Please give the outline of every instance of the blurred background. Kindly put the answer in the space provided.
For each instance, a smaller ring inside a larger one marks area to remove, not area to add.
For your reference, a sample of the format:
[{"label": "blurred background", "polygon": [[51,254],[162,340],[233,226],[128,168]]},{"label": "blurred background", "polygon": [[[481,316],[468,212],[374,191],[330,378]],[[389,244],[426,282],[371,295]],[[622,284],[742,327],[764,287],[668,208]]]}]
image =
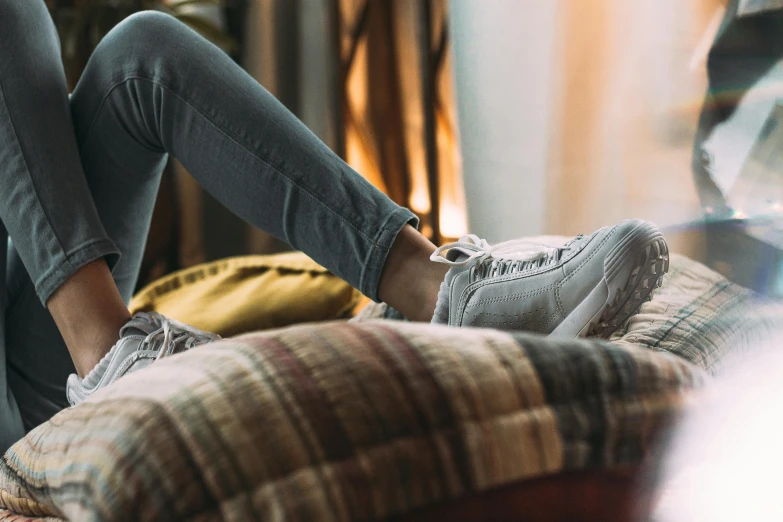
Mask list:
[{"label": "blurred background", "polygon": [[[774,295],[783,293],[779,212],[783,209],[780,178],[778,114],[779,59],[783,56],[782,0],[274,0],[47,0],[61,35],[68,79],[74,85],[94,45],[116,23],[136,10],[151,8],[170,12],[224,49],[343,158],[378,187],[422,217],[421,230],[438,244],[471,231],[494,242],[534,234],[575,235],[630,217],[650,219],[666,229],[672,249],[695,257],[743,284]],[[176,161],[171,161],[163,180],[140,285],[174,269],[225,256],[286,250],[286,245],[243,224],[201,190]]]}]

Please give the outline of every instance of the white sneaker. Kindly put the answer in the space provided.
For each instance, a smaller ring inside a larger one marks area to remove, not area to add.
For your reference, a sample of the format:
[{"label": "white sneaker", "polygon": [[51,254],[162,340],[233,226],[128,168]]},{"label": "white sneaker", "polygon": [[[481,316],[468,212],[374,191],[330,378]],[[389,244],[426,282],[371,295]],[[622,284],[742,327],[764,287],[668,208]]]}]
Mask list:
[{"label": "white sneaker", "polygon": [[[465,236],[457,242],[439,247],[430,259],[452,265],[441,286],[433,322],[457,326],[478,326],[509,330],[523,330],[568,337],[591,335],[607,338],[638,310],[644,301],[650,299],[654,288],[661,285],[663,275],[668,269],[668,247],[659,229],[650,223],[640,220],[627,220],[615,226],[602,228],[588,236],[581,235],[558,247],[522,240],[510,241],[493,246],[474,235]],[[448,250],[445,258],[439,254]]]},{"label": "white sneaker", "polygon": [[70,375],[67,382],[66,390],[69,403],[75,405],[81,402],[97,390],[107,386],[126,374],[145,368],[160,358],[188,350],[193,347],[220,339],[218,335],[202,331],[190,326],[165,317],[157,313],[136,313],[120,331],[120,339],[109,352],[83,380],[75,374]]}]

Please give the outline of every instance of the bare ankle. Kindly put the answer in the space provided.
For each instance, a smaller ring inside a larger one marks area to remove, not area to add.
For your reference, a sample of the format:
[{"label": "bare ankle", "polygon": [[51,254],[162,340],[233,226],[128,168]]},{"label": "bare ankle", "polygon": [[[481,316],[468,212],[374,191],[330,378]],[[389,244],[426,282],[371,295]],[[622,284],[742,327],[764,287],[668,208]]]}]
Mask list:
[{"label": "bare ankle", "polygon": [[379,298],[402,313],[406,317],[414,321],[430,321],[434,312],[440,285],[448,269],[445,265],[431,262],[429,258],[436,248],[433,244],[412,227],[406,226],[398,235],[388,255],[379,286]]},{"label": "bare ankle", "polygon": [[[68,335],[66,343],[69,347],[77,374],[82,378],[90,372],[112,348],[119,339],[119,330],[131,319],[119,316],[113,320],[91,325],[75,334]],[[76,347],[72,351],[70,346]]]},{"label": "bare ankle", "polygon": [[69,350],[78,374],[82,377],[91,370],[110,349],[119,338],[119,330],[131,317],[129,312],[122,299],[105,262],[101,259],[84,266],[61,285],[48,300],[46,304]]}]

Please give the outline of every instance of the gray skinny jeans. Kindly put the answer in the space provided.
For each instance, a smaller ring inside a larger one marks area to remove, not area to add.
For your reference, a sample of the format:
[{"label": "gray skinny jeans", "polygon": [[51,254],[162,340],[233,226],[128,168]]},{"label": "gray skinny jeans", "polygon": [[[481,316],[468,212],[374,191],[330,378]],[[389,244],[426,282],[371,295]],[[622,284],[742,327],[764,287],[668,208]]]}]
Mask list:
[{"label": "gray skinny jeans", "polygon": [[5,286],[0,285],[0,324],[0,414],[0,452],[67,405],[64,389],[67,376],[75,369],[44,302],[69,276],[94,259],[106,258],[123,298],[128,301],[135,285],[161,175],[169,153],[175,155],[203,187],[241,218],[298,248],[376,301],[377,287],[389,248],[404,225],[418,223],[414,214],[392,202],[337,157],[285,108],[225,54],[174,18],[153,11],[134,15],[115,28],[96,49],[70,99],[67,91],[56,31],[42,0],[0,0],[0,221],[0,238],[8,241],[8,255],[0,257],[0,269],[7,274]]}]

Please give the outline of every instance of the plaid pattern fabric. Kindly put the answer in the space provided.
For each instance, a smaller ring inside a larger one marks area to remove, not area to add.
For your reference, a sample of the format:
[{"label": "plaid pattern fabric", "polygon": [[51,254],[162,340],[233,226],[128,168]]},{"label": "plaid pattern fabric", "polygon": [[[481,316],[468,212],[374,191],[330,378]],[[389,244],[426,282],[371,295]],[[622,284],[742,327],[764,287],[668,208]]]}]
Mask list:
[{"label": "plaid pattern fabric", "polygon": [[64,519],[57,517],[50,517],[46,516],[42,517],[31,517],[23,515],[18,515],[6,509],[0,508],[0,519],[4,522],[60,522]]},{"label": "plaid pattern fabric", "polygon": [[708,378],[704,372],[678,357],[630,345],[588,340],[568,341],[482,329],[459,329],[391,320],[299,326],[226,340],[157,362],[146,370],[128,376],[34,430],[7,452],[0,465],[0,506],[18,515],[59,517],[77,521],[178,520],[375,520],[514,482],[566,470],[619,467],[640,462],[656,436]]},{"label": "plaid pattern fabric", "polygon": [[610,340],[616,344],[641,346],[652,350],[669,352],[691,362],[712,374],[718,374],[725,368],[730,368],[767,349],[773,349],[783,337],[783,301],[763,297],[752,291],[731,283],[719,274],[696,262],[681,256],[673,255],[664,283],[653,300],[643,305],[639,314],[631,318],[625,331],[616,332]]}]

